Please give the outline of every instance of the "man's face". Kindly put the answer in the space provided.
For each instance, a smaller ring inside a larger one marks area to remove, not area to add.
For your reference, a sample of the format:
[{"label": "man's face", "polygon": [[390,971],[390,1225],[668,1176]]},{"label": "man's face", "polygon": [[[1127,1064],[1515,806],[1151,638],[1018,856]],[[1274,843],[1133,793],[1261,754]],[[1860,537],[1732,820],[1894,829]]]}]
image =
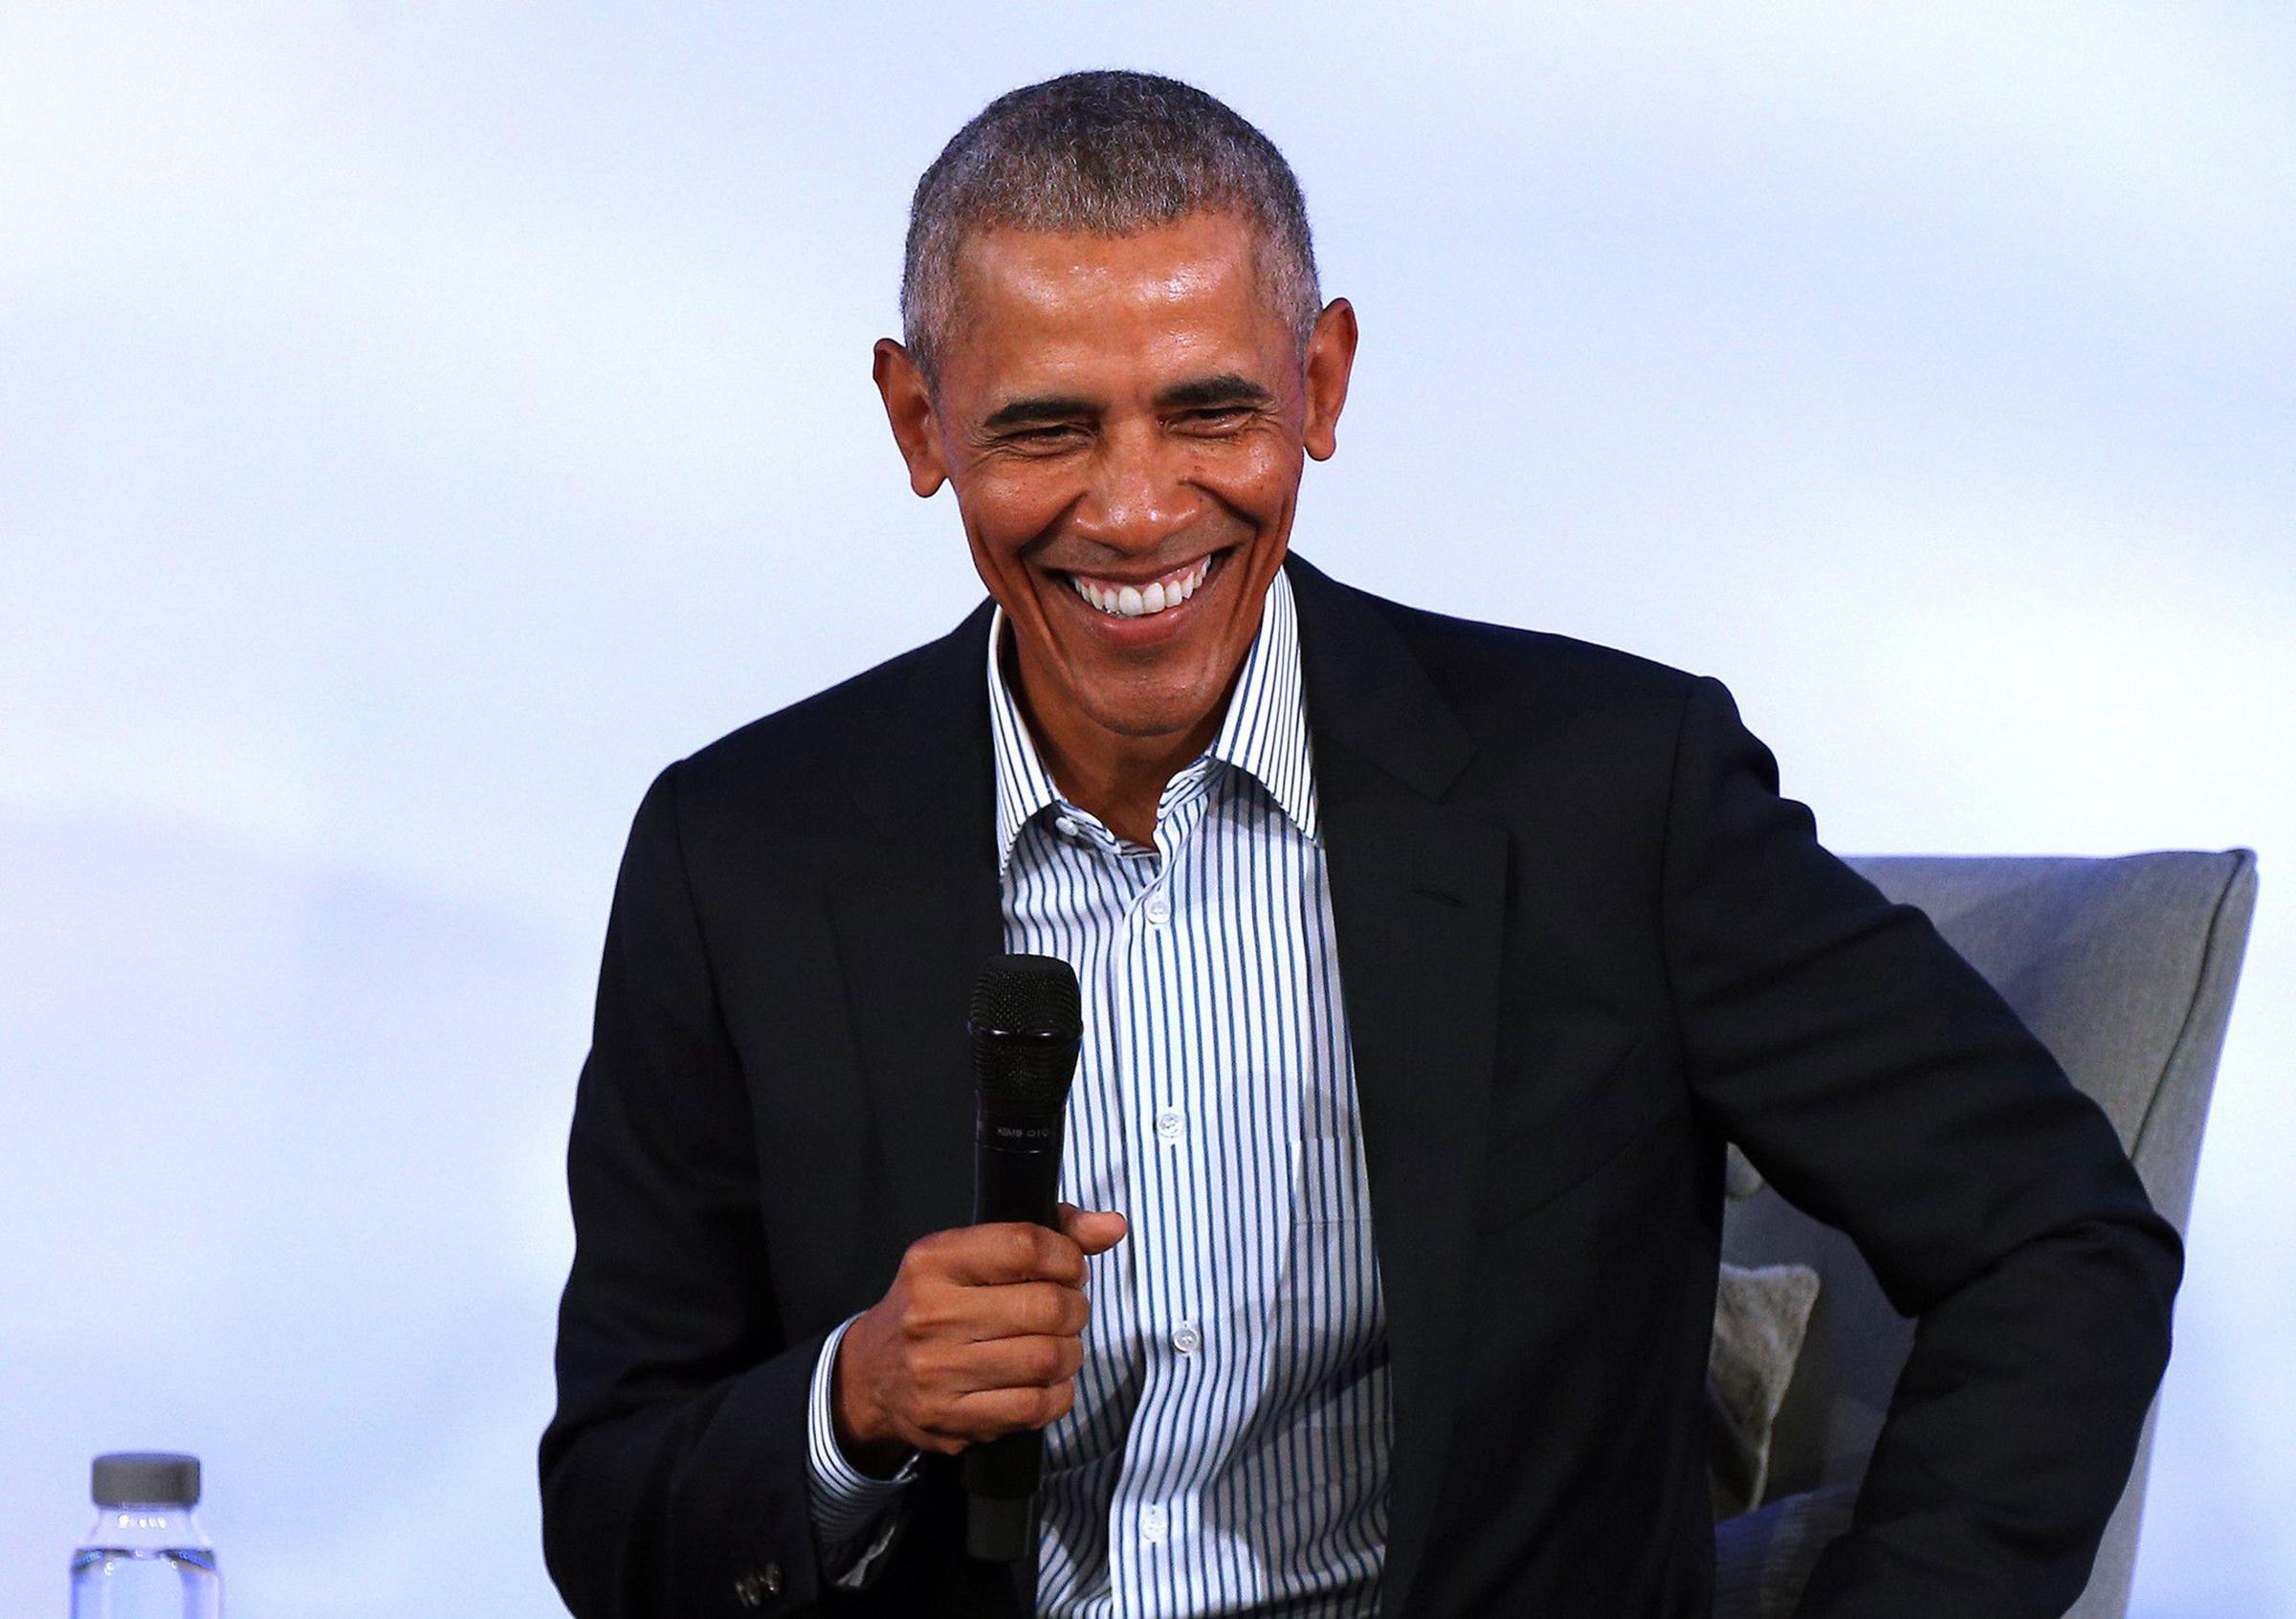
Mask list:
[{"label": "man's face", "polygon": [[1093,732],[1208,743],[1223,699],[1259,625],[1263,597],[1285,554],[1305,455],[1329,455],[1354,348],[1353,315],[1341,301],[1323,312],[1304,364],[1293,333],[1256,276],[1252,229],[1230,213],[1203,213],[1123,238],[994,231],[967,238],[959,262],[957,321],[942,344],[938,389],[928,392],[898,344],[880,344],[876,375],[918,493],[952,482],[977,570],[1012,623],[1023,689],[1039,725],[1074,747]]}]

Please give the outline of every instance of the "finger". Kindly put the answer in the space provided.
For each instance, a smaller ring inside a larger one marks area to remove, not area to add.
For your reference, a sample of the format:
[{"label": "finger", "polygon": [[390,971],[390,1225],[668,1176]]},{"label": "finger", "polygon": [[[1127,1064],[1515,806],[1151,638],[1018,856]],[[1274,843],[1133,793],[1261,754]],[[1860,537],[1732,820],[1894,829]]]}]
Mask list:
[{"label": "finger", "polygon": [[961,1361],[948,1370],[946,1387],[960,1394],[1049,1386],[1073,1379],[1082,1364],[1084,1351],[1081,1340],[1071,1336],[1035,1336],[1000,1339],[969,1345]]},{"label": "finger", "polygon": [[1119,1212],[1084,1210],[1064,1203],[1060,1208],[1061,1230],[1090,1257],[1112,1248],[1128,1233],[1128,1220]]},{"label": "finger", "polygon": [[974,1310],[974,1342],[982,1342],[1004,1338],[1038,1336],[1075,1336],[1081,1333],[1090,1317],[1090,1305],[1080,1286],[1038,1281],[969,1289],[969,1301]]},{"label": "finger", "polygon": [[943,1427],[977,1443],[1009,1432],[1043,1428],[1071,1408],[1075,1401],[1073,1381],[1048,1387],[1022,1387],[980,1391],[960,1396],[949,1408]]},{"label": "finger", "polygon": [[946,1277],[964,1285],[988,1286],[1040,1280],[1074,1285],[1084,1278],[1083,1252],[1074,1240],[1059,1232],[1025,1221],[976,1226],[942,1234],[946,1240],[938,1255]]},{"label": "finger", "polygon": [[955,1345],[1030,1336],[1076,1336],[1090,1319],[1090,1305],[1081,1287],[1045,1281],[1027,1281],[1014,1283],[950,1285],[934,1294],[931,1311],[916,1313],[915,1337],[934,1337]]}]

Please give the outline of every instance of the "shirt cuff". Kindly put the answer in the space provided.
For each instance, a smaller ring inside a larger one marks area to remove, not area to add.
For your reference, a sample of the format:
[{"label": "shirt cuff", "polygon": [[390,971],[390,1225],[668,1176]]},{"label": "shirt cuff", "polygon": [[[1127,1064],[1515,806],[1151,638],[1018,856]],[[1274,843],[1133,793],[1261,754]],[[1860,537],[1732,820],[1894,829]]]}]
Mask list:
[{"label": "shirt cuff", "polygon": [[[810,1514],[826,1564],[831,1564],[832,1584],[850,1586],[864,1583],[878,1560],[889,1547],[898,1524],[897,1515],[880,1526],[875,1522],[918,1474],[921,1458],[913,1453],[892,1478],[877,1478],[858,1471],[845,1456],[836,1439],[832,1410],[833,1376],[838,1348],[857,1315],[839,1325],[826,1340],[815,1367],[808,1399],[808,1459]],[[856,1551],[860,1554],[854,1565],[839,1574],[833,1571]],[[853,1544],[865,1537],[872,1542],[864,1547]]]}]

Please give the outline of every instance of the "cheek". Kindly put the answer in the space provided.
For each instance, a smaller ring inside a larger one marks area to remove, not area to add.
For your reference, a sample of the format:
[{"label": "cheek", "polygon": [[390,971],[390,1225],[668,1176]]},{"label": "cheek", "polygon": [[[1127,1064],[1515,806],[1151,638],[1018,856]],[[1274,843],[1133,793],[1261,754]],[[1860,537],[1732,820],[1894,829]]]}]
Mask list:
[{"label": "cheek", "polygon": [[1260,515],[1271,516],[1282,508],[1298,481],[1301,457],[1296,449],[1273,433],[1255,433],[1203,455],[1193,471],[1193,480],[1236,507]]},{"label": "cheek", "polygon": [[1035,539],[1052,525],[1077,496],[1074,476],[1050,465],[1019,464],[978,469],[956,490],[971,530],[994,551],[1006,554]]}]

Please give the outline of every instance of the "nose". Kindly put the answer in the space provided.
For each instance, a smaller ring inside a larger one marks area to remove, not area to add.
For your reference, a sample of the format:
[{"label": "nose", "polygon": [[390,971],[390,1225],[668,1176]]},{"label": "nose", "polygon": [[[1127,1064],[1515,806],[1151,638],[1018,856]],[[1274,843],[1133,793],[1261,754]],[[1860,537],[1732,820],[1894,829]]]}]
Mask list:
[{"label": "nose", "polygon": [[1188,524],[1196,510],[1196,493],[1182,476],[1185,457],[1153,423],[1125,423],[1105,432],[1093,456],[1087,488],[1071,514],[1071,527],[1078,538],[1130,556],[1150,554]]}]

